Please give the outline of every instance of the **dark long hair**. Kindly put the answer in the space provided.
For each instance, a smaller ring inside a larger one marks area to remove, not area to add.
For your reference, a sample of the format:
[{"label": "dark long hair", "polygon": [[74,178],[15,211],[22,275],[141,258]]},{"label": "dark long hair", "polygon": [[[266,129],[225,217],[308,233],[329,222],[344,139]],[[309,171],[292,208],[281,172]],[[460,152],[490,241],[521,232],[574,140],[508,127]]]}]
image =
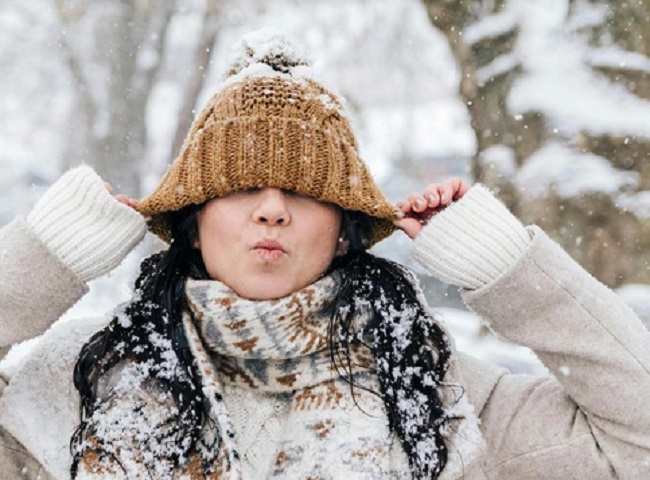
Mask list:
[{"label": "dark long hair", "polygon": [[[390,428],[398,435],[407,455],[414,479],[436,479],[448,461],[443,432],[449,420],[443,408],[439,390],[448,367],[450,352],[444,333],[417,298],[411,273],[397,263],[374,256],[366,251],[370,219],[362,213],[343,211],[342,227],[349,244],[348,254],[334,260],[329,271],[340,270],[342,281],[335,301],[330,330],[330,346],[335,364],[344,366],[340,374],[354,386],[354,378],[347,366],[351,368],[351,349],[355,343],[362,343],[372,350],[376,361],[381,397],[386,408]],[[108,457],[118,461],[99,437],[91,443],[86,441],[93,433],[92,415],[102,402],[99,387],[102,377],[124,360],[161,365],[167,352],[151,339],[153,334],[170,342],[177,359],[176,374],[157,375],[160,385],[170,393],[177,408],[172,421],[176,428],[163,430],[167,440],[184,439],[182,450],[172,452],[167,460],[177,467],[195,448],[202,428],[208,418],[208,407],[202,391],[200,377],[180,320],[186,306],[185,285],[188,278],[209,279],[199,251],[193,247],[197,234],[197,215],[202,206],[193,205],[170,214],[173,240],[169,248],[144,259],[136,282],[134,300],[103,329],[94,335],[81,349],[74,371],[74,383],[80,395],[80,423],[71,440],[71,449],[74,460],[71,469],[72,477],[76,475],[80,460],[89,448],[101,458]],[[352,320],[357,312],[370,307],[372,318],[364,332],[355,332]],[[344,355],[338,362],[336,356]]]},{"label": "dark long hair", "polygon": [[[89,447],[86,440],[94,434],[91,418],[103,399],[98,398],[100,380],[114,367],[124,360],[145,364],[150,363],[153,368],[152,375],[156,375],[156,367],[164,364],[170,348],[161,341],[151,342],[152,338],[168,340],[177,358],[177,370],[174,375],[157,375],[157,381],[170,393],[177,408],[173,420],[177,427],[165,431],[165,435],[175,438],[191,438],[190,446],[187,451],[194,447],[207,417],[199,373],[188,344],[180,318],[185,307],[185,285],[188,278],[209,279],[199,251],[193,247],[197,234],[197,216],[201,206],[191,205],[179,211],[170,213],[173,241],[168,249],[154,254],[143,260],[135,286],[134,299],[106,327],[98,332],[82,347],[74,369],[74,383],[80,395],[80,423],[71,440],[73,460],[71,471],[73,479],[76,474],[79,462]],[[109,446],[101,444],[101,438],[96,438],[92,444],[93,449],[101,458],[108,457],[117,462],[117,458],[109,453]],[[167,459],[175,466],[179,465],[182,452]],[[153,441],[162,442],[165,438],[157,438]]]},{"label": "dark long hair", "polygon": [[[367,253],[367,233],[370,228],[370,219],[362,213],[343,211],[344,234],[351,244],[347,255],[334,261],[332,268],[342,270],[341,281],[330,326],[330,350],[334,366],[343,366],[342,376],[349,382],[352,389],[357,385],[352,374],[351,348],[356,344],[363,344],[373,352],[380,389],[379,394],[386,408],[390,429],[397,434],[407,455],[414,479],[436,479],[447,463],[447,447],[444,441],[443,431],[449,422],[459,418],[448,416],[444,409],[440,393],[451,355],[450,347],[444,332],[419,299],[415,287],[417,282],[412,273],[398,263]],[[363,331],[355,331],[353,318],[364,309],[372,311],[372,319]]]}]

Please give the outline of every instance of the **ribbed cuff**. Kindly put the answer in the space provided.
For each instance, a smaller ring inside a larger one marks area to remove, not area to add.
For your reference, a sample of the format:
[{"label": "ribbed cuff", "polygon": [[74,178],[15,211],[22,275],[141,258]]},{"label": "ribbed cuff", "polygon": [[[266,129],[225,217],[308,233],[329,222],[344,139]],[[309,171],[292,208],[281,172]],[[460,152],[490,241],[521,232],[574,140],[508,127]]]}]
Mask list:
[{"label": "ribbed cuff", "polygon": [[143,237],[146,231],[146,222],[139,213],[115,200],[107,191],[102,180],[90,167],[82,166],[69,171],[47,190],[28,216],[27,220],[39,239],[73,271],[84,281],[89,281],[108,272],[117,266],[128,253]]},{"label": "ribbed cuff", "polygon": [[517,262],[525,252],[530,242],[529,236],[525,228],[489,190],[481,184],[477,184],[460,200],[454,203],[433,217],[415,240],[412,256],[434,275],[447,283],[470,289],[477,289],[488,284],[497,278]]}]

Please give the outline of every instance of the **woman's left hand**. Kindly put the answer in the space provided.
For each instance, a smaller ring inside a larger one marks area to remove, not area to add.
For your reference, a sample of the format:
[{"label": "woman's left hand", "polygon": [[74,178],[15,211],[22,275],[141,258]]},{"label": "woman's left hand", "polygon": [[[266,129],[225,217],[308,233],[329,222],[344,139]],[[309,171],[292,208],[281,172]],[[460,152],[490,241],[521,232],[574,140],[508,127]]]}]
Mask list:
[{"label": "woman's left hand", "polygon": [[429,185],[424,189],[424,193],[414,193],[409,196],[407,200],[396,205],[405,216],[401,219],[394,221],[394,224],[406,233],[411,239],[415,239],[430,219],[436,214],[445,208],[454,201],[463,197],[470,187],[468,183],[457,177],[453,177],[441,183],[433,183]]}]

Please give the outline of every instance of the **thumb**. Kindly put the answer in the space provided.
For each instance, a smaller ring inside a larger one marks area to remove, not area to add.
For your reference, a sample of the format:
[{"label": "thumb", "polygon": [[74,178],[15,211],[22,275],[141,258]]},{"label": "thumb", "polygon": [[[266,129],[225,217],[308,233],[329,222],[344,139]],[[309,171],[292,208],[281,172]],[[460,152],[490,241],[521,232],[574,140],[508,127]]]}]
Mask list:
[{"label": "thumb", "polygon": [[419,220],[414,218],[405,218],[401,219],[392,221],[396,226],[406,233],[410,238],[414,240],[422,230],[423,226]]}]

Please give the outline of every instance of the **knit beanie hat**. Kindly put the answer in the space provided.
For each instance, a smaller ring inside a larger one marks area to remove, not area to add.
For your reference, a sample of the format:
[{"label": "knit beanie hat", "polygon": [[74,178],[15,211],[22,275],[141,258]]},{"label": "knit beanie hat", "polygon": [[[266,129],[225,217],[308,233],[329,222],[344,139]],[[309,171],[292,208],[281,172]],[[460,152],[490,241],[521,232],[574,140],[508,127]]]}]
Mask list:
[{"label": "knit beanie hat", "polygon": [[274,32],[260,31],[245,36],[227,74],[225,81],[193,123],[179,156],[173,163],[156,189],[138,205],[138,209],[143,216],[150,217],[149,226],[151,231],[167,242],[171,240],[169,213],[191,204],[197,204],[238,191],[262,187],[273,187],[291,191],[337,205],[343,209],[362,212],[371,218],[368,247],[390,235],[395,229],[392,222],[399,214],[379,190],[358,152],[358,145],[339,99],[314,79],[308,61],[286,37]]}]

